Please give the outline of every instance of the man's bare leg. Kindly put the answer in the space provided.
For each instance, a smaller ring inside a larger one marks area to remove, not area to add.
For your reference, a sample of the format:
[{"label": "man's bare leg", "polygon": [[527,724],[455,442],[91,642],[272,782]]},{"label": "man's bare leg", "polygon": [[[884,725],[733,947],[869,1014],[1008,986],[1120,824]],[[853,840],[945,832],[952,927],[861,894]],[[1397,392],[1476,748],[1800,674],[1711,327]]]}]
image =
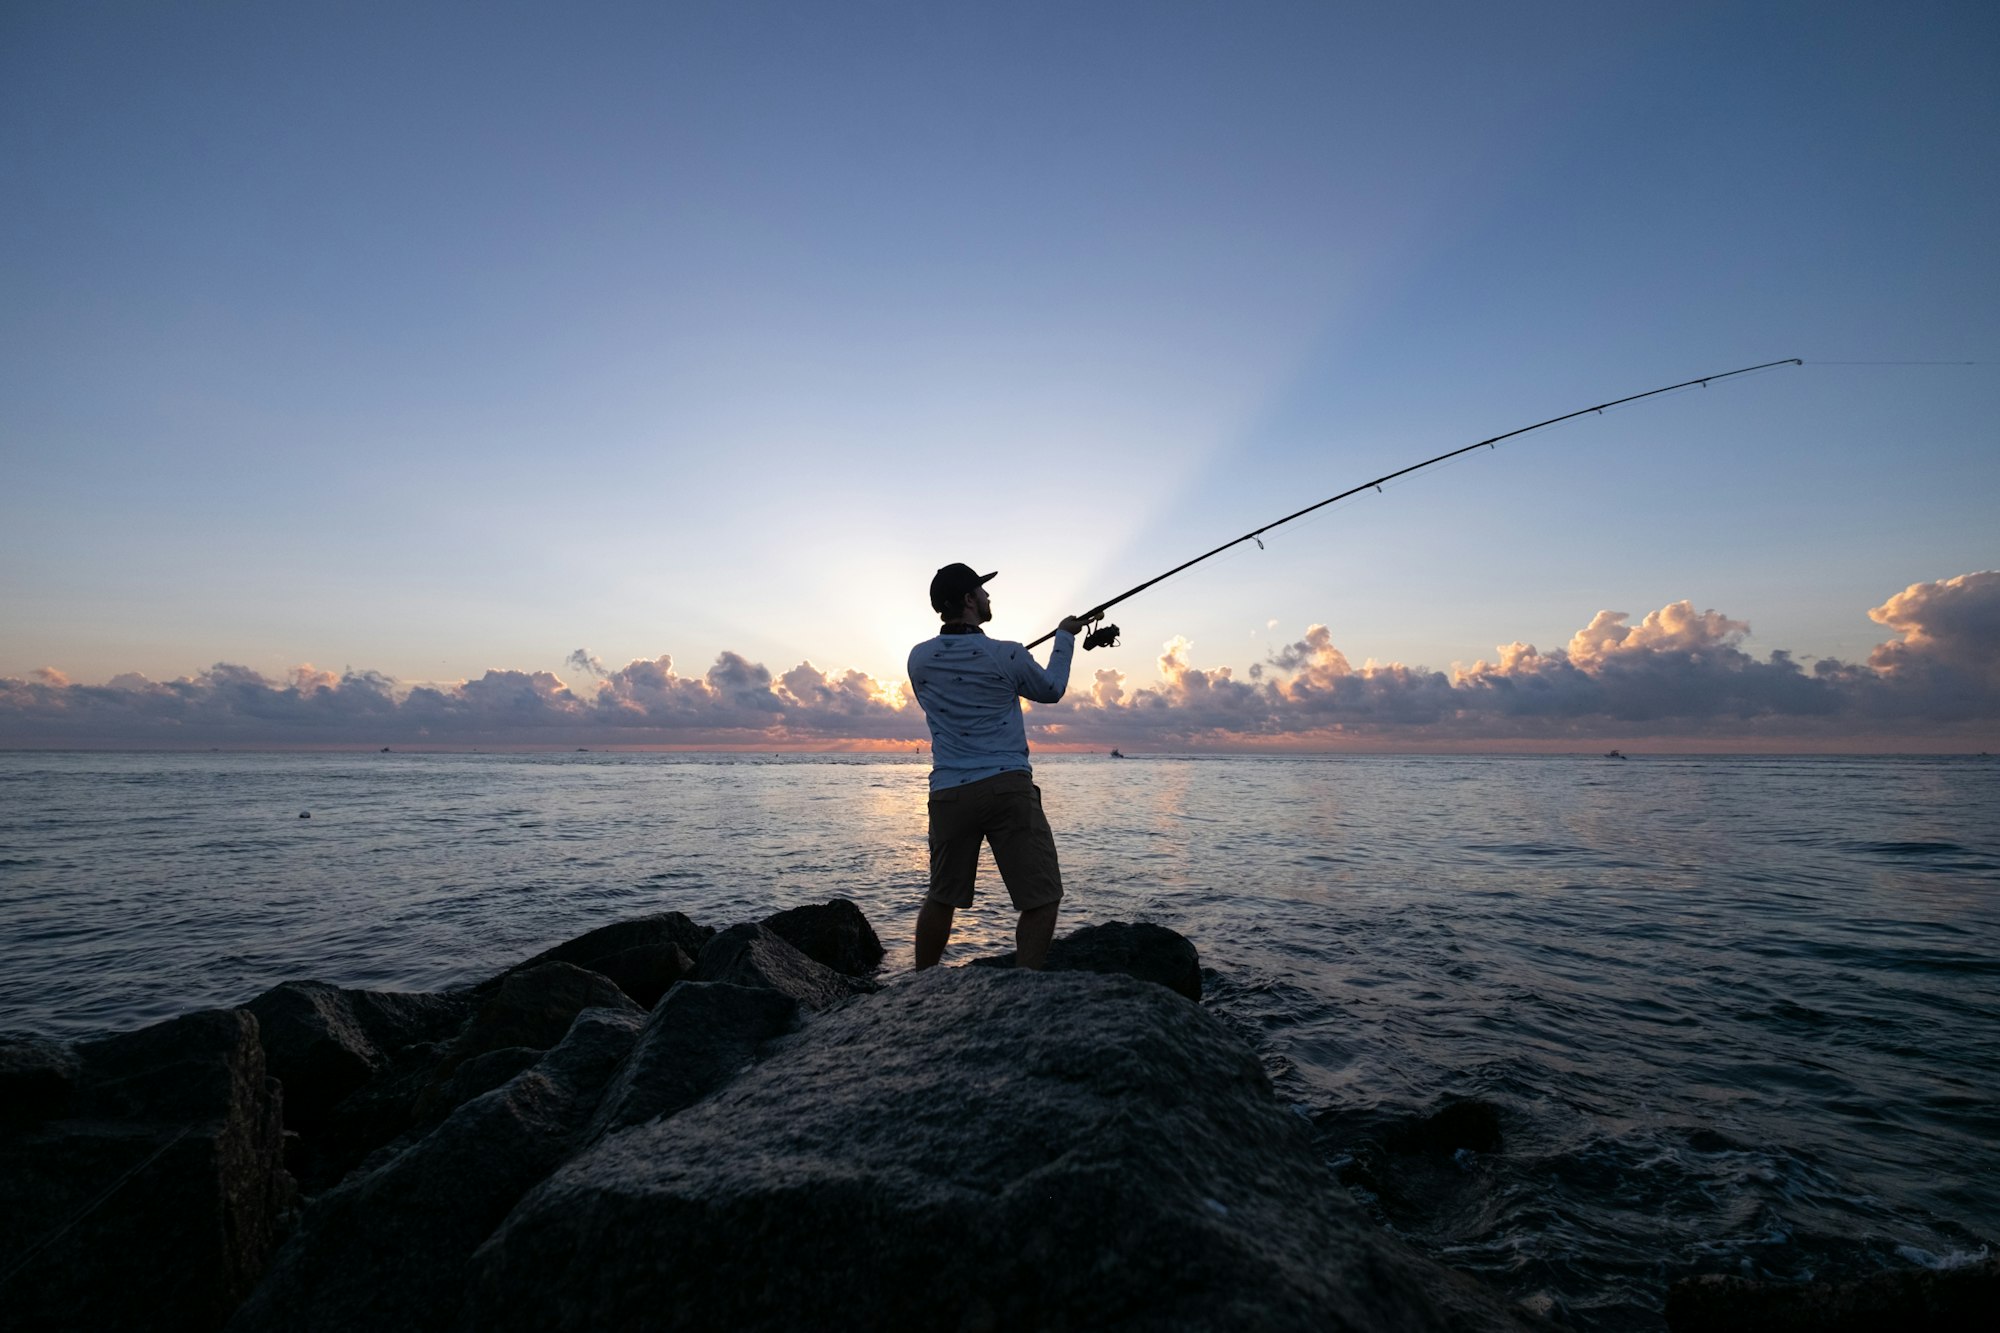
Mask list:
[{"label": "man's bare leg", "polygon": [[1059,902],[1021,912],[1017,928],[1017,944],[1015,967],[1033,970],[1041,970],[1050,948],[1058,914]]},{"label": "man's bare leg", "polygon": [[918,915],[915,932],[915,970],[923,970],[938,964],[951,933],[955,912],[953,906],[927,898],[923,902]]}]

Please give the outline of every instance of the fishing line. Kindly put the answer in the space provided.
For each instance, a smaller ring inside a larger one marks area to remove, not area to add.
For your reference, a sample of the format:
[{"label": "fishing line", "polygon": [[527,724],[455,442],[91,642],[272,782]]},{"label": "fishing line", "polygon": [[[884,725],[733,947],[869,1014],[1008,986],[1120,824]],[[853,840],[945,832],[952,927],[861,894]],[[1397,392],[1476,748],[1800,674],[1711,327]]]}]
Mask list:
[{"label": "fishing line", "polygon": [[[1802,359],[1789,358],[1706,376],[1596,404],[1469,444],[1373,479],[1266,524],[1176,566],[1073,617],[1087,626],[1100,624],[1086,638],[1084,647],[1117,646],[1119,627],[1099,623],[1108,609],[1164,580],[1243,543],[1255,541],[1262,548],[1261,536],[1273,529],[1371,489],[1380,493],[1386,483],[1479,449],[1496,447],[1499,442],[1627,403],[1698,386],[1704,389],[1713,382],[1786,365],[1805,365]],[[1052,630],[1025,646],[1031,649],[1052,638],[1057,631]]]}]

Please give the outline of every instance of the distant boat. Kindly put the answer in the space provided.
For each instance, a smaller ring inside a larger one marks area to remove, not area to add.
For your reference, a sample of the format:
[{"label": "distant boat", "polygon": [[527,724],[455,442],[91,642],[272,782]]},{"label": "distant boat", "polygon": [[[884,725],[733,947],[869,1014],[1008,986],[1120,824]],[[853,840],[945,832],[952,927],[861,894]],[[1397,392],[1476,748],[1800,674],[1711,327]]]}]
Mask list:
[{"label": "distant boat", "polygon": [[1616,749],[1612,749],[1605,754],[1604,758],[1623,760],[1627,758],[1622,752]]},{"label": "distant boat", "polygon": [[1110,757],[1116,759],[1121,759],[1125,757],[1120,751],[1114,748],[1110,753]]}]

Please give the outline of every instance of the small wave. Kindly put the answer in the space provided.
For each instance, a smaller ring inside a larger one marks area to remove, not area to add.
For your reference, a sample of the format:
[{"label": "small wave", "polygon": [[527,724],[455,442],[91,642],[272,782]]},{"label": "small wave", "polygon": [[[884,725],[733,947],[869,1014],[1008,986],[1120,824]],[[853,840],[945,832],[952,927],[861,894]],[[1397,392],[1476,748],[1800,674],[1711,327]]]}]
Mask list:
[{"label": "small wave", "polygon": [[1903,841],[1869,842],[1847,842],[1843,849],[1861,855],[1872,855],[1896,858],[1953,857],[1973,854],[1972,850],[1954,842],[1928,841]]},{"label": "small wave", "polygon": [[1895,1247],[1896,1255],[1912,1264],[1936,1271],[1948,1271],[1984,1262],[1989,1256],[1989,1248],[1983,1245],[1977,1251],[1953,1251],[1939,1255],[1912,1245],[1905,1244]]}]

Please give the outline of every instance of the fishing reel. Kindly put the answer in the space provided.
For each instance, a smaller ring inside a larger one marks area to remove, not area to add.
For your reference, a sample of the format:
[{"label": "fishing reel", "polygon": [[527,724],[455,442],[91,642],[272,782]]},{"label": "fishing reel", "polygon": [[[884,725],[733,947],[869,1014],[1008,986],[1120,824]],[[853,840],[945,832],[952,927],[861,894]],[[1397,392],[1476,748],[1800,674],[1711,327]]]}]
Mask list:
[{"label": "fishing reel", "polygon": [[1118,625],[1102,623],[1102,612],[1095,616],[1085,619],[1084,624],[1088,626],[1094,624],[1100,626],[1086,635],[1083,646],[1087,650],[1103,647],[1118,647],[1120,631]]}]

